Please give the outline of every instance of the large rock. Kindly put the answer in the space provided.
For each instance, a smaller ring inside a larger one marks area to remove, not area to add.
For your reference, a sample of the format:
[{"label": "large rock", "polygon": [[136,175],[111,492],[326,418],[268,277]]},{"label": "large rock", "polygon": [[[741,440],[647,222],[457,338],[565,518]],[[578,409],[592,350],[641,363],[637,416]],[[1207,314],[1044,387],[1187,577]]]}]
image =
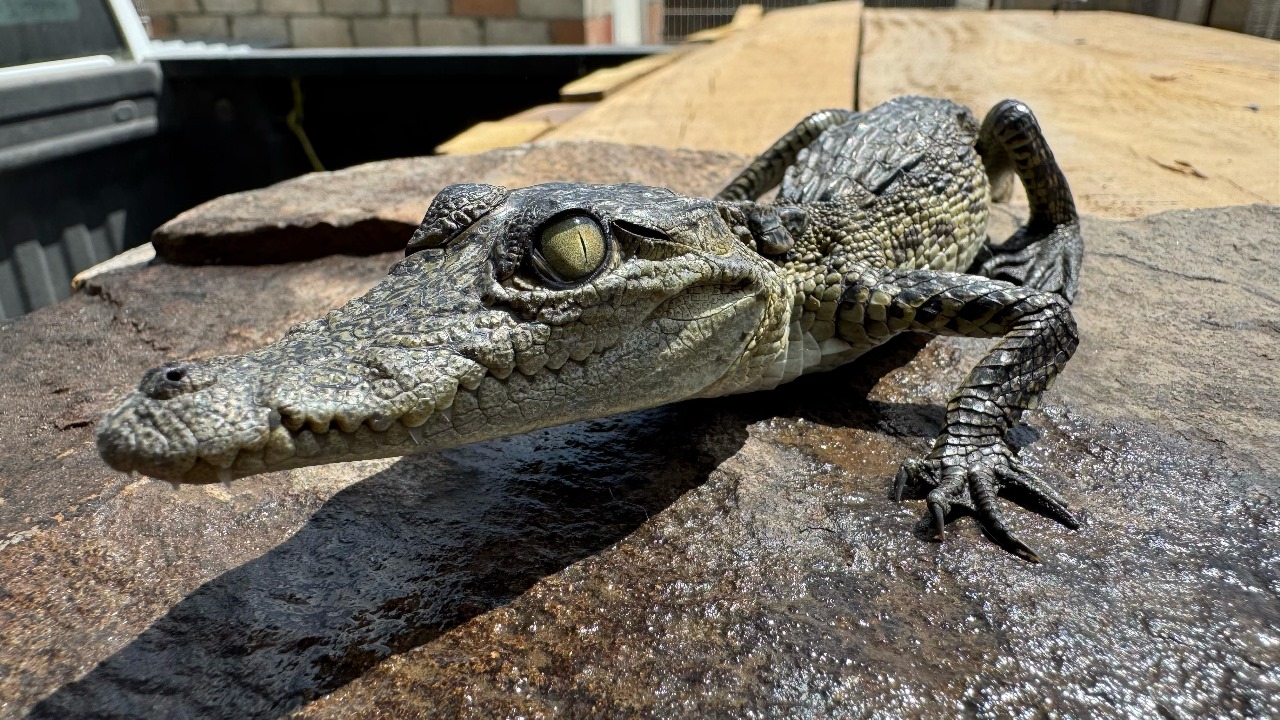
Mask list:
[{"label": "large rock", "polygon": [[1087,521],[1076,533],[1013,507],[1010,521],[1046,562],[1033,566],[1002,552],[965,520],[939,545],[912,535],[922,505],[887,500],[892,473],[903,458],[923,452],[940,425],[946,397],[989,343],[957,340],[894,344],[857,365],[761,394],[675,405],[411,458],[304,469],[174,492],[164,483],[114,474],[97,460],[91,438],[95,416],[161,359],[245,350],[361,291],[383,274],[393,255],[246,268],[155,266],[96,277],[88,293],[0,327],[0,479],[0,714],[45,717],[472,717],[714,717],[1009,716],[1034,711],[1075,716],[1274,716],[1280,712],[1280,510],[1280,433],[1278,208],[1259,206],[1171,213],[1126,223],[1086,221],[1089,248],[1078,307],[1082,348],[1043,404],[1014,435],[1028,464],[1055,482]]},{"label": "large rock", "polygon": [[152,240],[158,256],[170,262],[186,264],[258,264],[308,260],[335,254],[367,255],[403,249],[408,235],[417,227],[431,198],[445,186],[457,183],[484,183],[517,188],[551,180],[607,184],[632,182],[657,183],[683,193],[700,197],[716,193],[748,159],[728,153],[643,147],[595,142],[553,142],[500,149],[473,155],[420,157],[374,162],[334,172],[309,174],[265,188],[223,196],[186,211],[156,230]]}]

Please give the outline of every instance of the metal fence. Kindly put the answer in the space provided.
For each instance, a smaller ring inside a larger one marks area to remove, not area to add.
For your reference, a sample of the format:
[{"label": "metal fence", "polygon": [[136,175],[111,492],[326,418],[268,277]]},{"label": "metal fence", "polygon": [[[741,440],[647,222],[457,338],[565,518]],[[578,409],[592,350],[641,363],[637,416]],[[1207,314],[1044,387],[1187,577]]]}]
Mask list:
[{"label": "metal fence", "polygon": [[[1025,9],[1073,11],[1103,10],[1124,12],[1211,26],[1280,40],[1280,0],[864,0],[864,6],[871,8],[914,8]],[[666,0],[664,39],[668,42],[678,42],[695,32],[730,22],[739,6],[754,0]],[[811,4],[822,0],[763,0],[759,2],[766,10]]]},{"label": "metal fence", "polygon": [[732,20],[739,6],[746,4],[759,4],[767,11],[780,8],[817,4],[817,0],[725,0],[665,0],[663,39],[667,42],[678,42],[699,31],[727,24]]}]

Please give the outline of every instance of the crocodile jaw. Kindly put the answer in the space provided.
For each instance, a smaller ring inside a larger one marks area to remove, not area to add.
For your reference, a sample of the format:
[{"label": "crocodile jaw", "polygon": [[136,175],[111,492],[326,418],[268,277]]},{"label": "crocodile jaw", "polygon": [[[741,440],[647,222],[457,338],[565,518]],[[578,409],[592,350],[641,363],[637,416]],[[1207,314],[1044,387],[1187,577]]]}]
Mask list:
[{"label": "crocodile jaw", "polygon": [[[203,364],[177,363],[152,370],[139,387],[101,420],[97,443],[100,454],[111,467],[176,482],[197,483],[223,481],[264,472],[324,463],[405,455],[421,448],[443,448],[460,443],[451,417],[459,397],[476,393],[485,368],[460,356],[437,352],[404,354],[403,361],[424,363],[426,369],[415,374],[418,384],[407,391],[379,368],[335,357],[326,362],[281,368],[277,360],[297,353],[297,338],[288,336],[279,343],[244,356],[215,358]],[[176,373],[205,375],[213,382],[207,387],[166,397],[156,386],[171,383],[164,375]]]},{"label": "crocodile jaw", "polygon": [[[98,439],[99,452],[111,467],[176,482],[202,483],[315,464],[387,457],[462,444],[704,395],[732,392],[769,366],[787,322],[777,268],[743,245],[709,203],[650,188],[556,185],[516,191],[446,243],[409,255],[373,290],[320,320],[304,323],[270,346],[239,356],[218,357],[202,363],[172,363],[148,372],[137,389],[101,420]],[[573,288],[547,289],[503,275],[502,268],[522,227],[568,207],[587,207],[603,219],[650,227],[657,237],[620,238],[618,257],[609,272]]]}]

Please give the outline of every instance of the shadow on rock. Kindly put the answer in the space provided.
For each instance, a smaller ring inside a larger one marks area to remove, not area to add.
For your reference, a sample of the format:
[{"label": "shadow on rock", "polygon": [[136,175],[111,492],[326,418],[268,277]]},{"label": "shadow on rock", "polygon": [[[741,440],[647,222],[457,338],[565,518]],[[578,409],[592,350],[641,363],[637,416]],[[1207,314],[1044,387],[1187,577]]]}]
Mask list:
[{"label": "shadow on rock", "polygon": [[439,453],[408,457],[335,495],[291,539],[261,557],[207,582],[84,678],[62,688],[36,706],[31,717],[269,717],[282,715],[351,681],[388,656],[421,645],[476,616],[512,601],[536,582],[619,541],[686,492],[704,483],[719,464],[742,448],[750,422],[777,415],[796,414],[835,424],[873,429],[882,424],[877,405],[862,399],[880,376],[910,360],[923,344],[905,341],[873,355],[855,371],[834,373],[850,400],[833,404],[826,383],[799,382],[797,390],[687,403],[535,432]]},{"label": "shadow on rock", "polygon": [[206,583],[83,679],[64,687],[34,708],[33,717],[257,717],[282,714],[353,679],[388,655],[418,646],[477,615],[510,601],[540,579],[615,543],[688,490],[704,482],[712,470],[747,438],[742,419],[722,415],[712,403],[694,403],[557,428],[434,454],[409,457],[333,496],[295,536],[263,556]]}]

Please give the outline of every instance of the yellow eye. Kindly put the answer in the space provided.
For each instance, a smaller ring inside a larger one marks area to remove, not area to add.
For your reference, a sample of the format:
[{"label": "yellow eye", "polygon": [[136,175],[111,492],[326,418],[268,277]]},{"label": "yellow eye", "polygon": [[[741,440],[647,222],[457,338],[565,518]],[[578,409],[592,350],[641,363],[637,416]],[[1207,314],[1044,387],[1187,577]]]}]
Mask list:
[{"label": "yellow eye", "polygon": [[552,223],[542,230],[535,258],[540,261],[540,270],[549,270],[551,279],[569,282],[584,279],[599,269],[606,259],[607,247],[603,231],[593,219],[585,215],[572,215]]}]

